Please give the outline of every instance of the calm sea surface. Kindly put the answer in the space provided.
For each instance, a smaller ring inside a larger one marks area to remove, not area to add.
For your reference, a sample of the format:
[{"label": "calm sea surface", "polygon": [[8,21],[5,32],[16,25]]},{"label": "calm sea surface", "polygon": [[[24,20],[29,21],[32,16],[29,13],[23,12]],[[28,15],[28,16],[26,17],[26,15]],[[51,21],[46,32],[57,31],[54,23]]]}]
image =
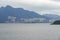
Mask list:
[{"label": "calm sea surface", "polygon": [[16,24],[12,23],[8,23],[4,24],[6,23],[1,23],[0,26],[0,40],[60,40],[60,25],[51,25],[47,23],[48,24],[44,23],[46,24],[41,23],[43,24],[38,23],[34,24],[35,23],[30,24],[29,22],[29,24],[25,23],[27,24],[19,23],[14,23]]}]

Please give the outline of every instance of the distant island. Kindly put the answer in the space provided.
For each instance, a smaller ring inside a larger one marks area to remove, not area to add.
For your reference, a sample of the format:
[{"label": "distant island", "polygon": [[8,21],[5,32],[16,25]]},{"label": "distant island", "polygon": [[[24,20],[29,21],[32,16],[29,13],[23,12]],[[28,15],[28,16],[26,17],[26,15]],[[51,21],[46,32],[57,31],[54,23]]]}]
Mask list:
[{"label": "distant island", "polygon": [[56,25],[57,23],[59,25],[60,24],[60,20],[58,20],[53,23],[51,23]]}]

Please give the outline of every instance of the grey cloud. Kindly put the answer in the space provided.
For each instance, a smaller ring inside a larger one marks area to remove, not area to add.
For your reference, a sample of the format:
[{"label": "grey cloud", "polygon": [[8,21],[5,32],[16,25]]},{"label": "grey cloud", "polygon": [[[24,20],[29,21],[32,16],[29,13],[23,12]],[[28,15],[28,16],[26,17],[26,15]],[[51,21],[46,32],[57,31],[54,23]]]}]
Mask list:
[{"label": "grey cloud", "polygon": [[4,2],[2,3],[0,3],[2,5],[11,5],[15,7],[21,7],[27,9],[39,11],[40,10],[55,10],[60,9],[60,6],[53,5],[51,4],[52,5],[47,4],[49,5],[45,4],[37,5],[31,4],[33,5],[27,4],[16,2],[5,2],[7,3]]},{"label": "grey cloud", "polygon": [[[41,5],[32,5],[20,3],[15,3],[13,4],[12,2],[12,7],[14,4],[15,7],[19,7],[23,8],[27,10],[36,11],[34,12],[40,13],[42,10],[42,12],[45,11],[49,12],[50,13],[57,14],[55,13],[59,14],[60,12],[50,11],[51,10],[60,10],[60,6],[52,5],[43,5],[45,4]],[[41,13],[41,14],[45,14],[43,13]]]},{"label": "grey cloud", "polygon": [[[55,14],[58,13],[59,14],[60,12],[49,11],[49,10],[60,10],[60,6],[53,5],[51,4],[51,5],[48,5],[46,4],[46,5],[45,4],[41,4],[41,5],[34,5],[33,3],[31,6],[30,4],[18,3],[17,2],[9,2],[9,3],[7,2],[7,3],[3,3],[3,5],[10,5],[14,7],[20,7],[20,8],[23,8],[27,10],[31,10],[31,11],[34,11],[38,13],[40,13],[42,11],[43,12],[43,11],[46,11],[50,13],[53,13],[54,14],[55,13]],[[41,13],[41,14],[44,14],[44,13]],[[7,3],[8,3],[8,4]]]},{"label": "grey cloud", "polygon": [[58,2],[60,1],[60,0],[52,0]]},{"label": "grey cloud", "polygon": [[47,5],[44,5],[36,6],[30,5],[32,6],[25,6],[27,7],[33,10],[33,9],[37,11],[38,11],[41,10],[39,11],[46,10],[60,10],[60,6],[55,6],[49,5],[51,6]]}]

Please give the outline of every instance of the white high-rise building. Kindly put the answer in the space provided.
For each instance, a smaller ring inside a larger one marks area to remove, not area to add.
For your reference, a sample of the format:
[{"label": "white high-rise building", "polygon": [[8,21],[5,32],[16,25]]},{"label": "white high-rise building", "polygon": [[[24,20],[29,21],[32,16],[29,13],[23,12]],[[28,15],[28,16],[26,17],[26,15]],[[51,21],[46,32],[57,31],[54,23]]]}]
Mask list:
[{"label": "white high-rise building", "polygon": [[12,16],[8,16],[8,21],[11,22],[16,22],[16,17]]}]

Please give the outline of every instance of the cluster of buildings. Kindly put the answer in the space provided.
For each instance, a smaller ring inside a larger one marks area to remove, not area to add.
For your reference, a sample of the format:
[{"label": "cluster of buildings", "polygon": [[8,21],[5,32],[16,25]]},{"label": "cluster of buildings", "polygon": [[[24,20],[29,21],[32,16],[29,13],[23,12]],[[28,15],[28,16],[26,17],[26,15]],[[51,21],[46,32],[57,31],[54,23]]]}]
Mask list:
[{"label": "cluster of buildings", "polygon": [[45,23],[49,21],[50,20],[48,20],[45,18],[23,18],[17,19],[17,17],[12,16],[8,16],[8,21],[5,22],[10,23]]},{"label": "cluster of buildings", "polygon": [[16,17],[12,16],[8,16],[8,20],[5,22],[10,23],[15,23],[16,21]]},{"label": "cluster of buildings", "polygon": [[39,23],[48,22],[46,20],[48,19],[42,18],[32,18],[26,19],[22,18],[18,21],[20,22],[29,23]]}]

